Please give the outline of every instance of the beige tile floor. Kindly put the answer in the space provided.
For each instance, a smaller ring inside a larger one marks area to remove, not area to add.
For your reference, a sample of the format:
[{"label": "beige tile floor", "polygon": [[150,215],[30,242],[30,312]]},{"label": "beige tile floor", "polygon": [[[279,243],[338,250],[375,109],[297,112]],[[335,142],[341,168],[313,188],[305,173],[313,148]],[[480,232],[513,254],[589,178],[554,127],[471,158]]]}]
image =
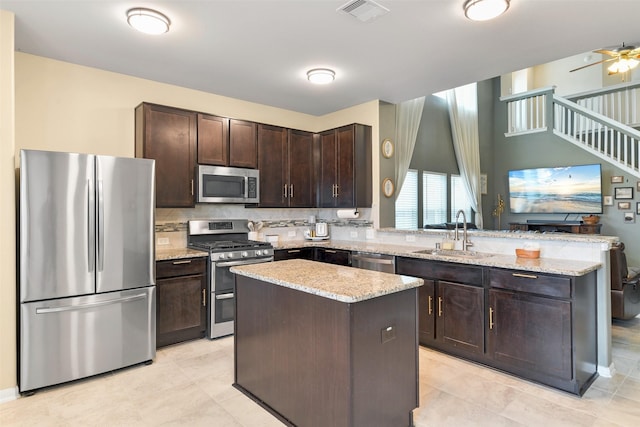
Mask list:
[{"label": "beige tile floor", "polygon": [[[158,350],[156,362],[149,366],[140,366],[50,389],[0,405],[0,426],[141,426],[178,425],[222,427],[258,427],[283,426],[280,422],[232,387],[233,365],[232,337],[215,340],[198,340]],[[640,317],[628,322],[613,322],[613,357],[618,373],[612,378],[598,378],[583,397],[579,398],[426,349],[420,348],[420,407],[414,411],[415,425],[420,427],[435,426],[594,426],[640,426]]]}]

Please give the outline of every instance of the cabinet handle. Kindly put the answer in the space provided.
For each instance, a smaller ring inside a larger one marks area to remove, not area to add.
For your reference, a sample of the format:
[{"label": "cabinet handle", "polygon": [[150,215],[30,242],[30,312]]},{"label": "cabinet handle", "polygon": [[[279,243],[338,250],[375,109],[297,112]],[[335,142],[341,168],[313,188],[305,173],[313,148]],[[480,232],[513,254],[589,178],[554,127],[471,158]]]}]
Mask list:
[{"label": "cabinet handle", "polygon": [[339,196],[339,185],[337,184],[335,185],[336,189],[336,193],[335,197],[338,198]]},{"label": "cabinet handle", "polygon": [[302,251],[298,249],[293,249],[295,250],[288,250],[287,253],[291,254],[295,253],[299,253]]},{"label": "cabinet handle", "polygon": [[204,287],[202,290],[202,306],[205,307],[206,307],[206,290]]},{"label": "cabinet handle", "polygon": [[293,198],[294,196],[294,184],[290,184],[290,198]]},{"label": "cabinet handle", "polygon": [[175,261],[171,264],[176,265],[185,264],[189,264],[193,261],[189,260],[184,260],[180,261]]},{"label": "cabinet handle", "polygon": [[327,249],[323,250],[327,253],[329,253],[336,254],[338,252],[335,250]]},{"label": "cabinet handle", "polygon": [[432,296],[428,296],[428,315],[431,315],[433,311],[432,308]]},{"label": "cabinet handle", "polygon": [[286,198],[287,198],[287,184],[284,184],[283,189],[283,197]]},{"label": "cabinet handle", "polygon": [[537,279],[539,277],[536,275],[525,274],[519,273],[512,273],[513,278],[514,277],[517,277],[533,279]]},{"label": "cabinet handle", "polygon": [[494,311],[490,306],[489,315],[490,330],[492,330],[494,325],[493,315]]},{"label": "cabinet handle", "polygon": [[194,193],[194,181],[195,180],[191,179],[191,194],[193,197]]},{"label": "cabinet handle", "polygon": [[442,315],[442,297],[438,297],[438,316],[441,317]]}]

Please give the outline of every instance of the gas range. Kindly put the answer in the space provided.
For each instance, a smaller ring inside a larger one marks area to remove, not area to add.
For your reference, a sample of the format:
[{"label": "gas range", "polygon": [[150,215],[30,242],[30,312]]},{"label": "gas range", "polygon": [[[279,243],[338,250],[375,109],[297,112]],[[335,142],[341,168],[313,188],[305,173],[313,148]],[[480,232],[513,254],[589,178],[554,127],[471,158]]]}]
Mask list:
[{"label": "gas range", "polygon": [[273,247],[270,243],[248,240],[248,220],[219,220],[203,220],[189,221],[188,226],[188,235],[187,237],[188,247],[209,252],[211,261],[226,260],[248,260],[273,256]]}]

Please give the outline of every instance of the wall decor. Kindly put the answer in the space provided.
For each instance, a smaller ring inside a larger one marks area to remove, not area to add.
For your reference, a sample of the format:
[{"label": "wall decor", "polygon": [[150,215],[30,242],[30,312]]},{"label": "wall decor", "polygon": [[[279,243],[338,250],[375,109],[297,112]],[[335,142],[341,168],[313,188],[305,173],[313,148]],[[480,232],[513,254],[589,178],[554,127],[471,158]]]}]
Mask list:
[{"label": "wall decor", "polygon": [[629,202],[618,202],[618,209],[621,210],[627,210],[631,208],[631,203]]},{"label": "wall decor", "polygon": [[636,187],[636,191],[640,191],[640,181],[637,181]]},{"label": "wall decor", "polygon": [[623,183],[623,176],[612,176],[611,179],[611,183]]},{"label": "wall decor", "polygon": [[382,187],[383,193],[386,197],[390,198],[394,193],[394,186],[393,181],[389,178],[385,178],[382,183]]},{"label": "wall decor", "polygon": [[635,213],[633,212],[625,212],[624,215],[624,223],[635,223]]},{"label": "wall decor", "polygon": [[383,157],[387,158],[391,158],[393,156],[394,152],[394,146],[392,141],[391,140],[387,138],[382,141],[381,148]]},{"label": "wall decor", "polygon": [[636,214],[640,215],[640,202],[637,202],[636,205]]},{"label": "wall decor", "polygon": [[604,196],[603,200],[603,204],[606,206],[612,206],[613,204],[613,200],[612,196]]},{"label": "wall decor", "polygon": [[619,187],[615,188],[615,199],[633,199],[633,188],[631,187]]}]

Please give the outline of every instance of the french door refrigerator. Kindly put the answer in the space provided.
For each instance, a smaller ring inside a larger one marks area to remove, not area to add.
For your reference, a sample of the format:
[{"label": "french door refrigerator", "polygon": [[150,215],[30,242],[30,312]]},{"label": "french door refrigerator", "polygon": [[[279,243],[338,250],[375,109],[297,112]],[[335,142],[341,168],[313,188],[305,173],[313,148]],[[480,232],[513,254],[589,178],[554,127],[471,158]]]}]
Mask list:
[{"label": "french door refrigerator", "polygon": [[153,160],[30,150],[20,150],[19,227],[19,335],[19,391],[25,392],[153,360],[155,356],[155,249],[154,239],[155,165]]}]

